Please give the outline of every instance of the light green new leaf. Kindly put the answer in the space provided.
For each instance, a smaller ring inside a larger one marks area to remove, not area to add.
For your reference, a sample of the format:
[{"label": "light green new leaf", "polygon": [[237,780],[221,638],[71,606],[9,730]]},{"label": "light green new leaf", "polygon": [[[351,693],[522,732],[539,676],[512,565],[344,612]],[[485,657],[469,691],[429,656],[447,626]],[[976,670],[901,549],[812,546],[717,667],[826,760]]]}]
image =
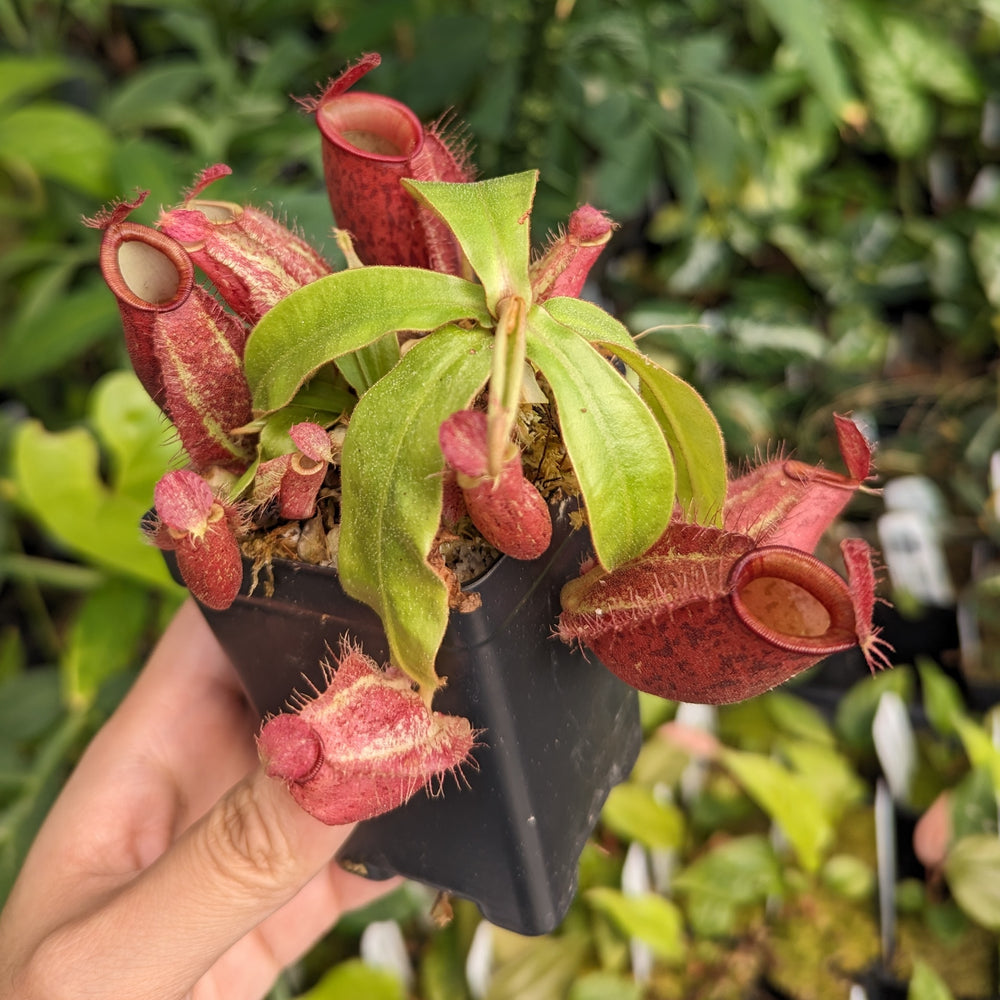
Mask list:
[{"label": "light green new leaf", "polygon": [[445,584],[425,560],[438,528],[441,507],[443,459],[438,442],[439,425],[452,413],[466,407],[488,379],[492,358],[492,339],[481,329],[466,330],[452,325],[419,342],[393,370],[364,395],[353,412],[344,447],[342,467],[342,519],[338,568],[345,591],[372,607],[383,621],[393,661],[427,691],[437,684],[434,662],[446,627],[449,614]]},{"label": "light green new leaf", "polygon": [[370,1000],[405,1000],[406,990],[400,979],[387,970],[375,968],[358,959],[349,959],[334,966],[308,991],[297,996],[296,1000],[357,1000],[360,996]]},{"label": "light green new leaf", "polygon": [[526,172],[465,184],[403,180],[403,184],[443,219],[455,234],[470,265],[481,281],[491,313],[496,317],[498,302],[509,295],[517,295],[527,304],[532,300],[529,274],[530,246],[530,213],[538,177],[537,171]]},{"label": "light green new leaf", "polygon": [[771,819],[778,825],[793,848],[803,868],[810,872],[818,871],[823,854],[833,837],[833,828],[822,801],[813,788],[809,779],[801,775],[793,773],[776,760],[761,754],[725,749],[720,761]]},{"label": "light green new leaf", "polygon": [[957,903],[966,914],[979,925],[994,933],[1000,932],[1000,840],[994,835],[979,834],[961,838],[951,849],[945,861],[944,872],[949,887]]},{"label": "light green new leaf", "polygon": [[674,469],[669,447],[650,409],[602,356],[579,334],[554,320],[541,306],[530,309],[527,327],[527,355],[547,379],[555,399],[562,436],[585,501],[592,538],[599,561],[608,571],[643,553],[662,535],[672,513],[675,486]]},{"label": "light green new leaf", "polygon": [[257,413],[268,413],[289,403],[298,388],[323,365],[375,342],[388,333],[401,330],[429,331],[464,318],[492,326],[481,287],[453,276],[416,268],[374,266],[343,271],[315,281],[283,299],[264,315],[249,338],[246,349],[244,367]]},{"label": "light green new leaf", "polygon": [[929,965],[919,958],[914,961],[913,972],[907,994],[907,1000],[954,1000],[954,995],[940,975]]},{"label": "light green new leaf", "polygon": [[584,300],[561,297],[547,301],[544,307],[553,317],[597,345],[615,354],[637,375],[643,384],[643,397],[658,421],[671,449],[676,471],[676,495],[681,505],[697,523],[719,524],[727,486],[724,441],[716,419],[699,394],[686,382],[657,364],[637,349],[626,327],[599,307]]},{"label": "light green new leaf", "polygon": [[695,389],[682,379],[658,365],[640,352],[611,342],[603,342],[598,345],[616,355],[638,375],[642,383],[642,396],[656,418],[672,451],[677,477],[676,492],[678,501],[687,517],[697,523],[721,526],[728,481],[723,437],[715,416]]},{"label": "light green new leaf", "polygon": [[151,503],[153,487],[179,453],[176,432],[143,388],[132,371],[118,371],[106,374],[95,386],[89,400],[89,417],[95,432],[107,451],[110,459],[111,485],[114,491],[132,499],[145,510]]},{"label": "light green new leaf", "polygon": [[685,946],[682,915],[676,904],[661,896],[652,893],[636,896],[628,896],[617,890],[605,887],[590,889],[586,894],[587,901],[611,919],[621,932],[631,938],[636,938],[644,942],[663,960],[670,963],[682,962],[685,952]]},{"label": "light green new leaf", "polygon": [[658,801],[652,790],[632,782],[625,782],[612,788],[601,814],[604,825],[620,836],[637,841],[651,848],[679,849],[683,842],[685,830],[684,816],[678,807]]},{"label": "light green new leaf", "polygon": [[177,587],[172,582],[159,552],[144,541],[138,526],[152,494],[152,485],[145,504],[130,496],[109,490],[100,477],[100,458],[96,441],[84,427],[50,434],[38,422],[28,421],[21,426],[14,440],[12,466],[18,502],[56,539],[92,564],[139,579],[146,584],[173,591]]}]

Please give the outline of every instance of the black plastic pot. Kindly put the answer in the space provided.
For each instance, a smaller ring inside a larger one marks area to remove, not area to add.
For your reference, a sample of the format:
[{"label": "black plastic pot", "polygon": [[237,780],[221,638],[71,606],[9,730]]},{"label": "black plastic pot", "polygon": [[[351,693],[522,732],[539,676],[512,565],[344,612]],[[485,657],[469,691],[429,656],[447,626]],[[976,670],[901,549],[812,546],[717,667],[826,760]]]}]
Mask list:
[{"label": "black plastic pot", "polygon": [[[559,925],[576,892],[578,859],[610,789],[630,773],[640,746],[637,695],[601,665],[553,637],[561,586],[577,572],[588,538],[559,524],[551,550],[531,563],[503,558],[469,588],[482,594],[482,608],[469,614],[453,614],[436,666],[448,683],[435,698],[435,710],[465,716],[482,735],[475,753],[476,769],[464,769],[469,787],[448,777],[442,796],[419,793],[402,807],[358,825],[337,857],[344,865],[378,880],[397,874],[474,901],[489,921],[522,934],[544,934]],[[347,634],[360,641],[366,653],[381,662],[389,656],[380,620],[368,607],[346,597],[333,570],[277,559],[273,564],[273,595],[264,597],[262,582],[251,597],[249,564],[244,567],[244,587],[231,608],[221,611],[201,610],[235,665],[251,700],[261,714],[283,710],[293,689],[309,690],[310,681],[322,687],[321,663]]]}]

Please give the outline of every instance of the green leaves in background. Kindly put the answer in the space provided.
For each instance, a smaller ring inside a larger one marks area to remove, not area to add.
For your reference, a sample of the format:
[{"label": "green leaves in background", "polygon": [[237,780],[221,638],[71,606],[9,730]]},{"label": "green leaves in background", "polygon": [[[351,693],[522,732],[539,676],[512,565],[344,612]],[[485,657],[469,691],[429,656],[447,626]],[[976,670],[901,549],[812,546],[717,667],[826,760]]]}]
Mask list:
[{"label": "green leaves in background", "polygon": [[660,801],[652,790],[632,782],[625,782],[614,787],[609,794],[601,813],[602,823],[615,834],[629,841],[637,841],[652,849],[679,849],[682,845],[685,832],[685,821],[683,813],[677,806]]},{"label": "green leaves in background", "polygon": [[402,982],[389,972],[366,965],[359,959],[350,959],[336,965],[322,976],[314,986],[305,993],[298,995],[296,1000],[358,1000],[363,997],[367,1000],[406,1000],[406,991]]},{"label": "green leaves in background", "polygon": [[725,840],[712,847],[677,873],[673,881],[675,891],[685,902],[685,909],[696,933],[711,937],[731,935],[738,932],[745,909],[763,905],[770,896],[779,897],[784,889],[782,870],[772,846],[764,836],[746,835]]},{"label": "green leaves in background", "polygon": [[721,754],[720,761],[764,811],[779,827],[793,848],[802,867],[809,872],[816,872],[833,837],[834,829],[809,776],[796,774],[776,760],[763,755],[726,749]]},{"label": "green leaves in background", "polygon": [[676,904],[662,896],[651,893],[632,896],[611,888],[597,888],[587,891],[586,898],[588,903],[611,919],[621,933],[630,938],[635,938],[647,944],[662,961],[672,964],[681,962],[686,952],[682,913]]},{"label": "green leaves in background", "polygon": [[[81,426],[53,434],[34,421],[23,422],[15,436],[11,464],[17,503],[32,515],[59,542],[94,565],[168,592],[177,592],[158,551],[145,543],[138,524],[151,503],[153,487],[178,451],[170,427],[131,373],[116,372],[103,377],[91,396],[92,431]],[[111,474],[107,483],[102,476],[101,444],[111,457]]]},{"label": "green leaves in background", "polygon": [[980,835],[965,836],[950,848],[944,866],[944,873],[949,887],[960,907],[977,923],[994,933],[1000,933],[1000,840],[994,835]]}]

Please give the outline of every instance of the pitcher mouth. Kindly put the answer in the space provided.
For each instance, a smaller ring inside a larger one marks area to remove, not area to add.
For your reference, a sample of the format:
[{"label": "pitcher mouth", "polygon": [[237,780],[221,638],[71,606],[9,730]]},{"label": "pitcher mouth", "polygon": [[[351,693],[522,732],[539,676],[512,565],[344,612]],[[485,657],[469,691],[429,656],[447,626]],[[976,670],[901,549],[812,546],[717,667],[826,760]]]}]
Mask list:
[{"label": "pitcher mouth", "polygon": [[388,97],[364,93],[340,94],[319,107],[316,114],[317,123],[325,139],[349,153],[373,160],[390,163],[406,163],[423,145],[423,130],[418,118],[408,107]]},{"label": "pitcher mouth", "polygon": [[847,584],[837,573],[811,555],[791,547],[771,546],[752,550],[735,563],[729,575],[730,598],[738,617],[753,632],[776,647],[790,652],[821,656],[853,648],[858,643],[854,607]]},{"label": "pitcher mouth", "polygon": [[140,225],[128,222],[122,222],[107,230],[100,252],[101,266],[109,286],[116,297],[130,307],[148,312],[164,312],[177,308],[185,302],[194,283],[193,265],[183,247],[171,237]]}]

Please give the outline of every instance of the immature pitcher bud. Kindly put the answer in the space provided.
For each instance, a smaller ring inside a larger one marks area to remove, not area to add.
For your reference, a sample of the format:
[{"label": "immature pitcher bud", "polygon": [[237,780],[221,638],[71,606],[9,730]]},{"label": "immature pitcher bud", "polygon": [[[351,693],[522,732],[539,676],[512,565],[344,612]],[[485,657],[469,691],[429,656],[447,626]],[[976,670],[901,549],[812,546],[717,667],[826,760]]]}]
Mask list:
[{"label": "immature pitcher bud", "polygon": [[461,489],[467,511],[474,525],[488,542],[500,551],[517,559],[530,560],[540,557],[550,545],[552,534],[551,514],[548,505],[535,486],[523,476],[520,451],[511,443],[499,476],[495,478],[488,473],[488,417],[483,411],[465,410],[452,414],[439,428],[439,441],[446,463],[454,471],[457,484]]},{"label": "immature pitcher bud", "polygon": [[231,605],[242,584],[243,571],[240,551],[234,528],[240,522],[236,511],[217,497],[204,479],[191,470],[178,470],[167,473],[157,484],[154,493],[155,510],[159,522],[149,537],[158,547],[175,551],[179,570],[186,585],[196,599],[209,608],[223,610]]},{"label": "immature pitcher bud", "polygon": [[565,231],[553,238],[541,257],[531,264],[530,275],[535,303],[558,296],[578,297],[582,291],[589,272],[612,236],[615,225],[603,212],[589,205],[583,205],[572,213]]}]

